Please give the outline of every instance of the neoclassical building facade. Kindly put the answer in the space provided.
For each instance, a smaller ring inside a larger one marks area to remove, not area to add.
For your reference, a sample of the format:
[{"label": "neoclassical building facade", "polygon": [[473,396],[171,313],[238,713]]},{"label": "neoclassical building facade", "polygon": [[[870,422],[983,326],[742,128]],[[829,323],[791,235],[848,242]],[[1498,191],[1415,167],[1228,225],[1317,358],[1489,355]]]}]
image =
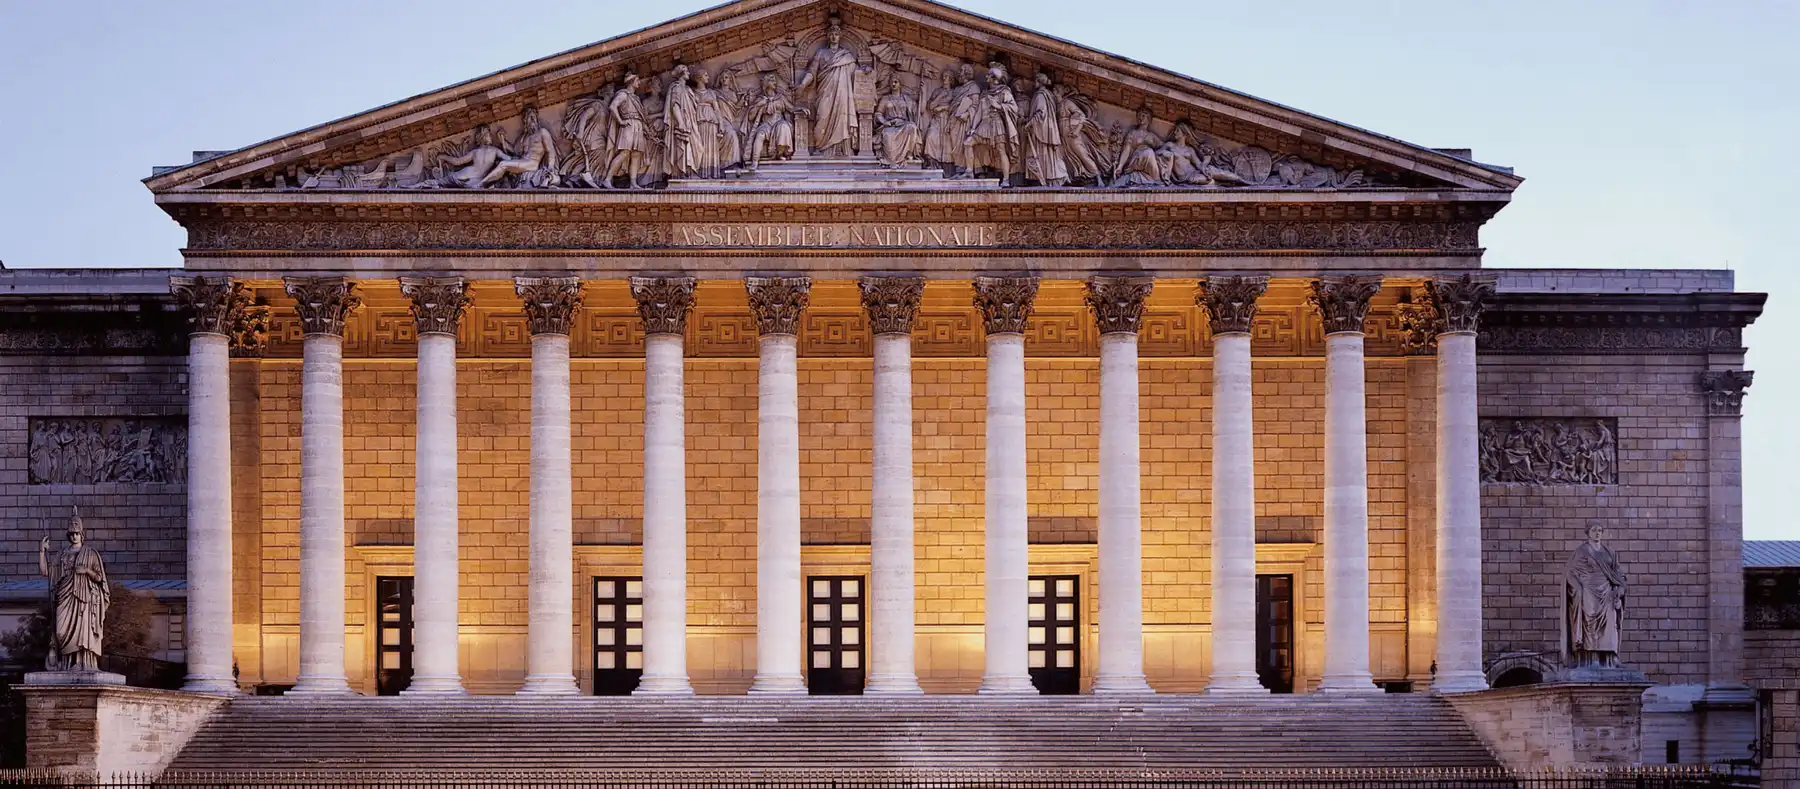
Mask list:
[{"label": "neoclassical building facade", "polygon": [[744,0],[238,150],[202,153],[145,181],[158,205],[189,231],[182,270],[0,271],[0,489],[14,543],[80,507],[115,577],[183,583],[166,597],[189,690],[343,694],[1461,693],[1553,674],[1568,642],[1564,566],[1597,523],[1630,579],[1617,659],[1649,679],[1644,725],[1718,760],[1751,740],[1744,682],[1739,447],[1745,329],[1763,306],[1724,272],[1482,268],[1479,234],[1523,179],[1464,150],[1420,147],[924,0]]}]

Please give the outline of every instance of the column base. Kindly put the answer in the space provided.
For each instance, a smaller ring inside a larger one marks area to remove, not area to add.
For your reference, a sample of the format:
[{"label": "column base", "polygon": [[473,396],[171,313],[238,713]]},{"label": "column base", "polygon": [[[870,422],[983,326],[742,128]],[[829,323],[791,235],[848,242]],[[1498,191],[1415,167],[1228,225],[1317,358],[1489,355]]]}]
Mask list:
[{"label": "column base", "polygon": [[752,695],[808,695],[808,690],[802,678],[797,675],[759,675],[754,678],[753,683],[748,692]]},{"label": "column base", "polygon": [[1152,695],[1156,691],[1148,684],[1144,675],[1130,675],[1096,676],[1091,689],[1092,694],[1098,696],[1139,695]]},{"label": "column base", "polygon": [[1002,675],[989,675],[984,677],[977,691],[981,695],[1014,696],[1037,696],[1039,692],[1028,676]]},{"label": "column base", "polygon": [[638,686],[630,695],[637,696],[694,696],[695,692],[686,676],[662,677],[650,677],[646,676],[641,678]]},{"label": "column base", "polygon": [[525,696],[578,695],[582,692],[571,674],[550,674],[548,675],[527,675],[523,685],[515,694]]},{"label": "column base", "polygon": [[343,676],[328,677],[324,676],[307,677],[302,675],[291,689],[285,692],[284,696],[338,696],[357,695]]},{"label": "column base", "polygon": [[1475,692],[1489,689],[1485,675],[1478,671],[1463,671],[1441,672],[1431,682],[1431,692],[1438,694],[1453,693]]},{"label": "column base", "polygon": [[1259,678],[1254,674],[1232,673],[1234,674],[1216,674],[1210,677],[1207,687],[1203,690],[1203,694],[1220,696],[1237,695],[1264,696],[1271,692],[1262,685]]},{"label": "column base", "polygon": [[229,676],[225,677],[189,674],[185,678],[181,690],[187,692],[230,695],[236,695],[241,692],[235,680]]},{"label": "column base", "polygon": [[400,692],[400,696],[420,696],[424,695],[443,696],[462,696],[467,694],[458,675],[428,676],[414,675],[407,687]]},{"label": "column base", "polygon": [[1339,675],[1327,675],[1323,677],[1317,691],[1324,693],[1360,695],[1365,694],[1379,694],[1384,692],[1383,688],[1375,685],[1371,674],[1366,673]]},{"label": "column base", "polygon": [[863,691],[864,695],[923,695],[924,691],[914,674],[877,674],[870,677]]}]

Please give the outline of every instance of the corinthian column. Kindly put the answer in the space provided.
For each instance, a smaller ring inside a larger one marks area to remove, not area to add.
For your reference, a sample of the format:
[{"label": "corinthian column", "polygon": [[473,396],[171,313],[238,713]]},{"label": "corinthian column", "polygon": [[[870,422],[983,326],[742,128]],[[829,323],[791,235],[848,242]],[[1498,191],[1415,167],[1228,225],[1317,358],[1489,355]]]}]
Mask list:
[{"label": "corinthian column", "polygon": [[1429,293],[1439,321],[1437,337],[1436,486],[1436,562],[1438,602],[1437,671],[1432,688],[1439,693],[1487,689],[1483,663],[1483,623],[1476,347],[1476,332],[1481,311],[1494,290],[1493,281],[1467,275],[1429,282]]},{"label": "corinthian column", "polygon": [[1029,571],[1025,407],[1024,331],[1039,284],[1035,277],[977,277],[974,281],[974,304],[982,313],[986,338],[987,364],[986,387],[985,586],[985,667],[980,694],[1036,694],[1028,670],[1028,577]]},{"label": "corinthian column", "polygon": [[186,626],[187,670],[183,690],[233,694],[238,690],[232,669],[232,586],[230,417],[228,369],[231,337],[236,334],[253,300],[242,284],[225,278],[171,277],[171,291],[188,314],[191,328],[188,365],[189,379],[187,579],[188,587]]},{"label": "corinthian column", "polygon": [[692,695],[686,663],[686,547],[684,399],[684,356],[683,335],[686,316],[692,307],[695,282],[692,278],[633,278],[629,282],[646,334],[643,537],[644,619],[643,673],[636,694]]},{"label": "corinthian column", "polygon": [[745,282],[759,331],[757,626],[757,671],[750,692],[758,694],[803,694],[807,690],[802,677],[802,601],[797,380],[797,335],[801,315],[807,306],[810,280],[804,277],[748,277]]},{"label": "corinthian column", "polygon": [[294,298],[303,329],[300,511],[300,614],[299,677],[290,695],[351,693],[345,673],[345,549],[342,384],[342,349],[346,316],[361,303],[352,284],[340,277],[286,278],[286,292]]},{"label": "corinthian column", "polygon": [[528,616],[525,680],[519,695],[564,695],[580,693],[573,675],[572,463],[570,364],[570,332],[575,314],[582,304],[582,285],[577,277],[519,277],[513,280],[532,334],[531,391]]},{"label": "corinthian column", "polygon": [[1250,331],[1259,298],[1267,289],[1267,277],[1212,277],[1200,281],[1196,299],[1208,312],[1213,344],[1212,388],[1213,444],[1211,530],[1212,534],[1212,606],[1211,675],[1207,689],[1208,694],[1242,693],[1267,694],[1256,673],[1256,633],[1255,478],[1251,347]]},{"label": "corinthian column", "polygon": [[1321,316],[1326,337],[1325,500],[1325,667],[1319,690],[1333,692],[1377,692],[1369,668],[1369,596],[1366,420],[1365,416],[1364,321],[1370,301],[1381,286],[1380,277],[1338,276],[1314,281],[1309,299]]},{"label": "corinthian column", "polygon": [[871,668],[866,694],[922,694],[915,666],[914,519],[914,491],[912,447],[911,332],[924,285],[921,278],[873,277],[861,280],[861,295],[874,337],[872,504],[871,541],[872,646]]},{"label": "corinthian column", "polygon": [[1143,672],[1143,645],[1138,334],[1145,301],[1154,285],[1151,277],[1096,277],[1087,282],[1085,298],[1100,331],[1100,426],[1098,526],[1099,592],[1099,655],[1093,690],[1096,695],[1152,692]]}]

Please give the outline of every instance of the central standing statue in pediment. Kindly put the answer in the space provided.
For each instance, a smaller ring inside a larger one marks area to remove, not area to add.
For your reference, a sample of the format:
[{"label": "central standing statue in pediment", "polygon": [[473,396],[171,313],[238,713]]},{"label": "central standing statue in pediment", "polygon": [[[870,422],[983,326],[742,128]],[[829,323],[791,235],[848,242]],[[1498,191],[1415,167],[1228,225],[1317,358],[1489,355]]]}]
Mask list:
[{"label": "central standing statue in pediment", "polygon": [[853,98],[853,79],[858,66],[855,52],[842,45],[842,22],[834,16],[828,23],[825,35],[826,41],[813,55],[806,69],[799,77],[795,86],[796,91],[813,88],[814,96],[810,145],[813,152],[839,156],[849,156],[855,148],[857,123]]}]

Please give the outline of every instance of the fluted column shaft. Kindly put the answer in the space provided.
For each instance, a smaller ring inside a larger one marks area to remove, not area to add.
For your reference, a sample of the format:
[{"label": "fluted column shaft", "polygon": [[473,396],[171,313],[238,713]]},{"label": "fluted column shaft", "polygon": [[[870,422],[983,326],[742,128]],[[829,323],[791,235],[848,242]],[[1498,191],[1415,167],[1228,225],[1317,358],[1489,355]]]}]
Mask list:
[{"label": "fluted column shaft", "polygon": [[872,623],[870,672],[866,694],[922,694],[915,667],[914,510],[911,327],[924,282],[906,278],[873,278],[862,281],[862,296],[874,333],[874,379],[873,383],[871,567]]},{"label": "fluted column shaft", "polygon": [[1211,523],[1212,614],[1210,694],[1236,693],[1265,694],[1256,671],[1255,457],[1250,329],[1256,312],[1256,300],[1266,291],[1267,277],[1212,277],[1202,281],[1196,298],[1208,311],[1213,339],[1212,386],[1213,445]]},{"label": "fluted column shaft", "polygon": [[809,281],[802,278],[748,278],[747,287],[759,322],[758,415],[757,668],[750,692],[756,694],[805,694],[803,664],[800,478],[797,381],[797,336],[799,316],[804,309]]},{"label": "fluted column shaft", "polygon": [[1326,331],[1325,496],[1325,661],[1320,690],[1339,692],[1377,692],[1369,667],[1369,578],[1364,336],[1362,326],[1368,303],[1379,286],[1379,280],[1352,277],[1322,282],[1314,297],[1323,314]]},{"label": "fluted column shaft", "polygon": [[986,333],[986,383],[984,671],[980,694],[1035,694],[1028,667],[1028,588],[1029,562],[1026,454],[1025,340],[1023,333],[1037,289],[1036,279],[977,277],[975,303],[982,310]]},{"label": "fluted column shaft", "polygon": [[573,674],[572,430],[571,417],[570,325],[581,298],[581,282],[575,278],[519,278],[515,278],[515,293],[521,298],[532,334],[531,386],[528,617],[525,682],[518,692],[527,695],[568,695],[580,693]]},{"label": "fluted column shaft", "polygon": [[1138,356],[1138,331],[1144,304],[1153,284],[1147,277],[1095,277],[1087,283],[1086,299],[1100,331],[1100,415],[1098,517],[1099,608],[1099,653],[1093,690],[1094,694],[1151,693],[1143,669],[1143,642],[1140,431]]},{"label": "fluted column shaft", "polygon": [[644,496],[643,573],[644,615],[643,672],[636,695],[692,695],[687,669],[685,409],[684,390],[684,321],[692,305],[694,281],[688,278],[632,278],[631,287],[645,329]]}]

